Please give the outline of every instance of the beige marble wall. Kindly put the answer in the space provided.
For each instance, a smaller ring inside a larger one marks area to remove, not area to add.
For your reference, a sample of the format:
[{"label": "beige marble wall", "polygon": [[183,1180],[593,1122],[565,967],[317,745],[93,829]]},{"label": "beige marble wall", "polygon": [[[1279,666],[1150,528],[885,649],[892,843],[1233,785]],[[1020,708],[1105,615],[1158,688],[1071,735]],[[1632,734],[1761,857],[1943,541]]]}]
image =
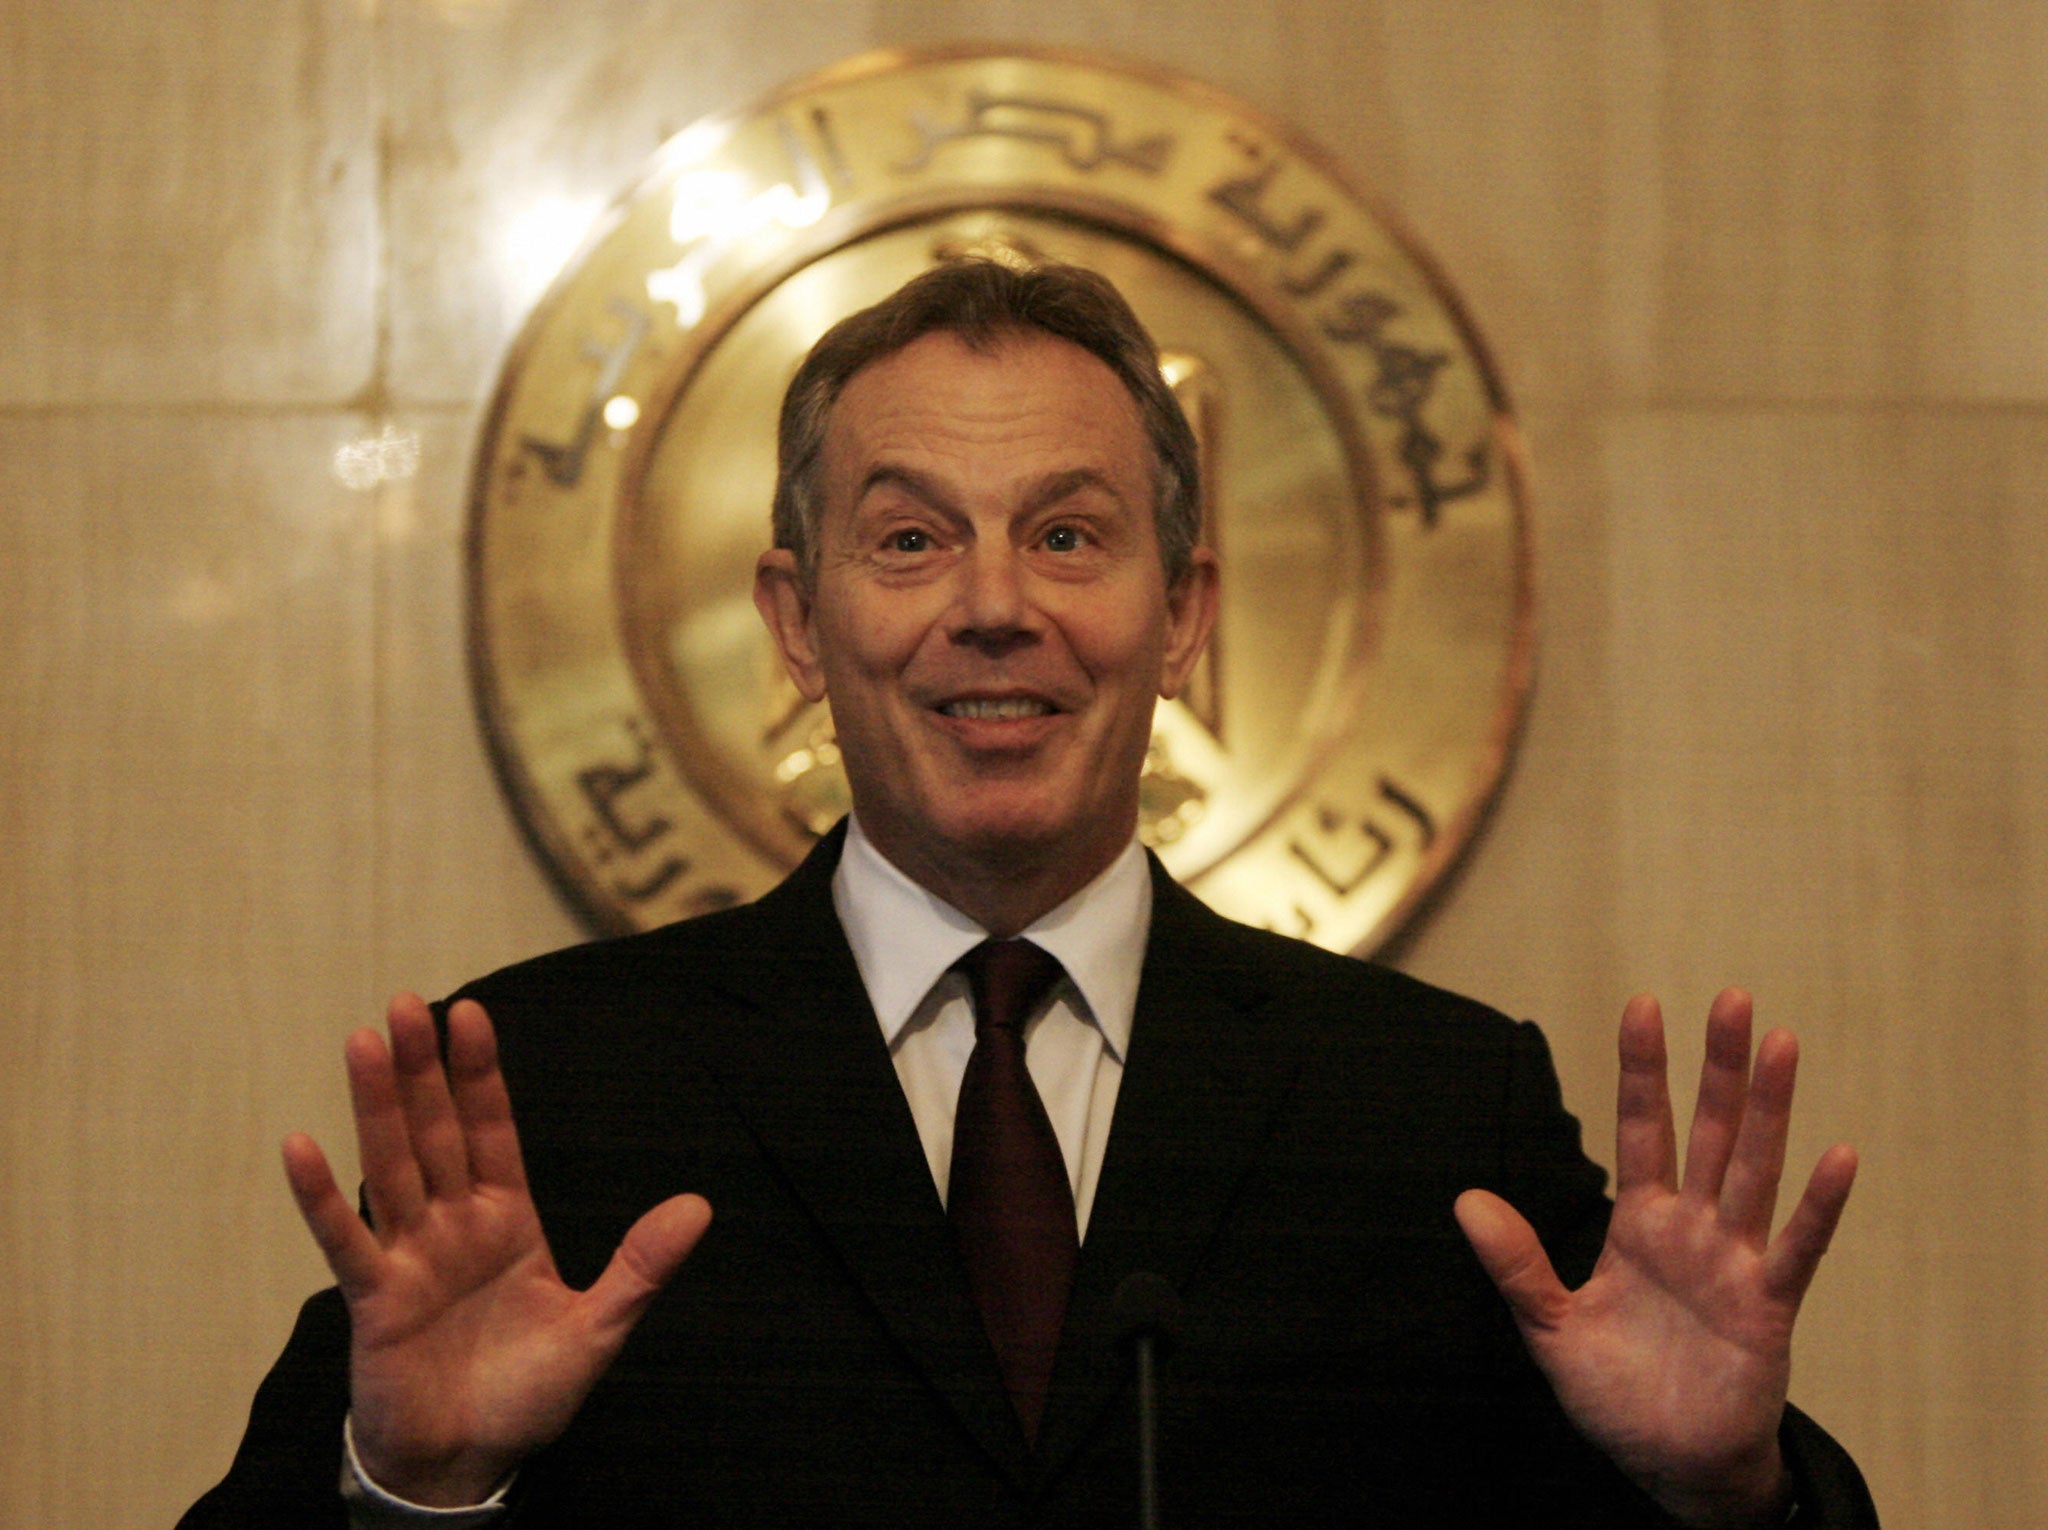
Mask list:
[{"label": "beige marble wall", "polygon": [[[83,0],[0,11],[0,983],[0,1528],[160,1526],[226,1466],[251,1390],[321,1269],[282,1192],[274,1144],[292,1126],[345,1140],[337,1045],[393,985],[433,989],[577,934],[511,826],[473,727],[460,655],[456,534],[480,401],[539,274],[504,251],[537,206],[596,207],[668,132],[796,73],[873,44],[1000,36],[1102,47],[1214,79],[1326,141],[1406,213],[1464,289],[1502,358],[1534,448],[1545,635],[1541,684],[1515,776],[1466,870],[1400,954],[1411,969],[1545,1019],[1596,1147],[1612,1129],[1609,1022],[1630,989],[1663,991],[1689,1049],[1713,987],[1740,979],[1808,1044],[1798,1157],[1845,1136],[1866,1150],[1865,1178],[1803,1328],[1794,1392],[1858,1453],[1892,1525],[2024,1527],[2048,1515],[2048,1141],[2031,1108],[2048,1079],[2048,488],[2048,14],[2031,0],[1859,3],[1512,0],[1038,1],[546,0]],[[390,421],[421,438],[417,473],[358,492],[331,471],[335,448]]]}]

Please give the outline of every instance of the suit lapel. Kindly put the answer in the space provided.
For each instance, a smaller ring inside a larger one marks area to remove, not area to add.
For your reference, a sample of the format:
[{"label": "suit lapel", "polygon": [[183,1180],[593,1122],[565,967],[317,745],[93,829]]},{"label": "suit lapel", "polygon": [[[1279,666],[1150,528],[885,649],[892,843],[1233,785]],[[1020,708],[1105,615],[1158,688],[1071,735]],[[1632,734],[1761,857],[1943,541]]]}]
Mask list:
[{"label": "suit lapel", "polygon": [[1299,1063],[1288,1026],[1265,1012],[1267,994],[1252,965],[1233,956],[1245,937],[1240,928],[1214,914],[1167,876],[1155,858],[1153,917],[1124,1077],[1068,1312],[1041,1437],[1041,1460],[1053,1472],[1085,1441],[1104,1406],[1129,1381],[1131,1360],[1120,1340],[1113,1307],[1116,1289],[1130,1273],[1151,1272],[1182,1288],[1259,1152]]},{"label": "suit lapel", "polygon": [[759,936],[735,948],[727,970],[705,975],[745,1004],[710,1042],[706,1057],[758,1141],[834,1244],[846,1267],[904,1350],[1001,1469],[1022,1489],[1037,1475],[960,1268],[957,1251],[910,1113],[852,955],[831,904],[830,886],[844,827],[827,838],[786,882],[754,906]]}]

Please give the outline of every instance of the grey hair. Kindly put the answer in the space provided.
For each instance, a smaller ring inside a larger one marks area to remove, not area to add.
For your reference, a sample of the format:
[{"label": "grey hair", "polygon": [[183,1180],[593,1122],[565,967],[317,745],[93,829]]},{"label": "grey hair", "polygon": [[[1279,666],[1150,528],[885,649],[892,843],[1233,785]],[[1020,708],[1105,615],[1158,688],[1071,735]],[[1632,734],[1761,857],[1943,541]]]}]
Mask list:
[{"label": "grey hair", "polygon": [[908,282],[889,297],[836,323],[812,348],[783,396],[778,429],[778,476],[773,505],[774,545],[794,552],[805,580],[815,577],[822,514],[823,447],[832,409],[853,375],[933,332],[951,332],[976,351],[992,351],[1005,337],[1038,332],[1075,344],[1103,361],[1126,387],[1137,407],[1156,460],[1155,526],[1168,582],[1176,585],[1188,571],[1201,526],[1197,440],[1160,368],[1157,348],[1121,294],[1103,276],[1080,267],[1048,262],[1020,268],[991,258],[949,258]]}]

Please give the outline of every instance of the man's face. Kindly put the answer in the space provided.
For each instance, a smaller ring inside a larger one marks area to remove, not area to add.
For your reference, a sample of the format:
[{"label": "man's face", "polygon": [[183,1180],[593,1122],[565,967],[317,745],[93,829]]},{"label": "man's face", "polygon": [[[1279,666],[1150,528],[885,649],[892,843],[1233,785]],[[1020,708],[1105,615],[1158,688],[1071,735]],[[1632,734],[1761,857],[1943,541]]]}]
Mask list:
[{"label": "man's face", "polygon": [[916,879],[943,888],[957,867],[1039,863],[1049,851],[1093,876],[1131,836],[1156,697],[1174,695],[1192,667],[1214,614],[1214,565],[1206,550],[1174,589],[1165,583],[1154,517],[1156,464],[1133,400],[1108,366],[1081,348],[1043,334],[1019,334],[978,353],[949,333],[933,333],[855,374],[838,396],[824,442],[818,569],[808,588],[787,551],[763,556],[755,593],[798,686],[809,699],[829,698],[857,812],[877,847]]}]

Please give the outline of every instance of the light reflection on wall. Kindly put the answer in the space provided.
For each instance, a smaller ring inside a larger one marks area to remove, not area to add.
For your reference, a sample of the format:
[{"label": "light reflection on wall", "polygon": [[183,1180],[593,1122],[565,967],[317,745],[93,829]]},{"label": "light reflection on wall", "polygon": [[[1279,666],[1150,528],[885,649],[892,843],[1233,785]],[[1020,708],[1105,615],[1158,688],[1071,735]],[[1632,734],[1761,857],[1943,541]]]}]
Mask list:
[{"label": "light reflection on wall", "polygon": [[808,156],[799,156],[801,186],[778,182],[756,191],[754,181],[740,172],[721,170],[692,170],[677,177],[669,232],[685,253],[673,267],[651,273],[646,282],[649,299],[674,305],[679,326],[687,328],[701,321],[705,310],[703,274],[737,242],[773,223],[794,230],[817,223],[830,207],[831,193]]},{"label": "light reflection on wall", "polygon": [[366,492],[381,483],[410,477],[418,470],[420,441],[417,434],[386,423],[379,433],[348,441],[336,449],[333,459],[333,473],[348,488]]},{"label": "light reflection on wall", "polygon": [[551,195],[538,198],[508,222],[502,241],[503,270],[511,312],[523,312],[539,297],[581,243],[605,205],[599,197]]}]

